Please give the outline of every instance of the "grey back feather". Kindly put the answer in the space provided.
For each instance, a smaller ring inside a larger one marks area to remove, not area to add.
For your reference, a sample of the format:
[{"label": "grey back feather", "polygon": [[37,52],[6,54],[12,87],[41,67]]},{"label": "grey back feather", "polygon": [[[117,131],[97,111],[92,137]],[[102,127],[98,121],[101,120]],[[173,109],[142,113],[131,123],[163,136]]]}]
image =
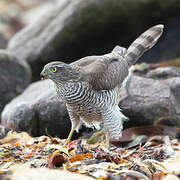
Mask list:
[{"label": "grey back feather", "polygon": [[81,71],[82,76],[80,80],[88,82],[92,87],[95,90],[107,90],[114,89],[117,85],[122,83],[125,78],[128,74],[128,65],[126,61],[123,57],[118,55],[115,53],[111,53],[101,56],[91,56],[83,58],[71,64],[72,66],[79,67]]}]

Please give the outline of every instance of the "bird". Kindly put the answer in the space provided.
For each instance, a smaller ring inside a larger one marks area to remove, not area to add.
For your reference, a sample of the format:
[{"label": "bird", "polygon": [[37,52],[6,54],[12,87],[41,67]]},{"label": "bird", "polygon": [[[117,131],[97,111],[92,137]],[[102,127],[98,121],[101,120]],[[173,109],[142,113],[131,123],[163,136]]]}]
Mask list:
[{"label": "bird", "polygon": [[122,137],[123,122],[129,119],[124,115],[123,115],[118,105],[120,101],[121,97],[120,91],[122,87],[129,88],[129,83],[132,76],[132,67],[143,54],[154,46],[162,34],[164,26],[160,24],[150,28],[140,35],[127,49],[117,45],[110,53],[103,55],[99,55],[87,56],[69,64],[59,61],[51,62],[45,65],[40,75],[42,79],[49,79],[54,82],[57,94],[58,97],[65,102],[71,122],[71,130],[65,144],[69,144],[75,130],[78,131],[82,124],[84,124],[88,127],[92,127],[98,130],[100,129],[100,124],[103,123],[105,131],[107,144],[112,141],[118,141]]}]

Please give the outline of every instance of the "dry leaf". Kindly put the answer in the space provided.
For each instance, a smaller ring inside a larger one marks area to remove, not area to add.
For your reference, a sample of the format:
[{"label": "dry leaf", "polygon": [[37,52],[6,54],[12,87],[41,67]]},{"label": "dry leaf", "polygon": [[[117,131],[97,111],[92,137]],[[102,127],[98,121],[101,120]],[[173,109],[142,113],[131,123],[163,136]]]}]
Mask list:
[{"label": "dry leaf", "polygon": [[51,168],[55,168],[60,167],[65,163],[66,163],[68,159],[67,155],[62,152],[63,151],[57,150],[57,152],[56,150],[50,158],[48,162],[48,167]]},{"label": "dry leaf", "polygon": [[91,159],[93,158],[93,154],[91,153],[87,153],[85,154],[78,154],[72,157],[71,158],[70,160],[73,164],[73,162],[80,161],[86,158]]}]

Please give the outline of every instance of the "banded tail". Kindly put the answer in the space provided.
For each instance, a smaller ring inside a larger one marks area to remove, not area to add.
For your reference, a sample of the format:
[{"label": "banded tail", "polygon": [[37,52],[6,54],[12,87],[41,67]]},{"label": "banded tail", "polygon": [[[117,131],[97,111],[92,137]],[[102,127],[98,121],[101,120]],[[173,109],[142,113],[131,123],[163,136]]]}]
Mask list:
[{"label": "banded tail", "polygon": [[157,42],[161,35],[162,35],[164,26],[162,25],[157,25],[152,27],[140,35],[129,47],[125,53],[125,55],[124,56],[128,63],[129,67],[136,63],[136,62],[144,53],[145,52],[154,46]]}]

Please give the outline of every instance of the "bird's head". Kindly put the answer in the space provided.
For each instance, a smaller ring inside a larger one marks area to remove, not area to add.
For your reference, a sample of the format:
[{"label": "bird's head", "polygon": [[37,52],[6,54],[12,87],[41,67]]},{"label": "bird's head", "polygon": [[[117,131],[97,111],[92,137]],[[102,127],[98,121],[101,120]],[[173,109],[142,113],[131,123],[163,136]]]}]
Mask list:
[{"label": "bird's head", "polygon": [[79,77],[80,77],[79,72],[76,68],[74,68],[71,66],[65,63],[61,62],[57,61],[59,62],[52,62],[45,65],[40,75],[42,79],[50,79],[56,83],[58,83],[73,82],[78,81]]}]

